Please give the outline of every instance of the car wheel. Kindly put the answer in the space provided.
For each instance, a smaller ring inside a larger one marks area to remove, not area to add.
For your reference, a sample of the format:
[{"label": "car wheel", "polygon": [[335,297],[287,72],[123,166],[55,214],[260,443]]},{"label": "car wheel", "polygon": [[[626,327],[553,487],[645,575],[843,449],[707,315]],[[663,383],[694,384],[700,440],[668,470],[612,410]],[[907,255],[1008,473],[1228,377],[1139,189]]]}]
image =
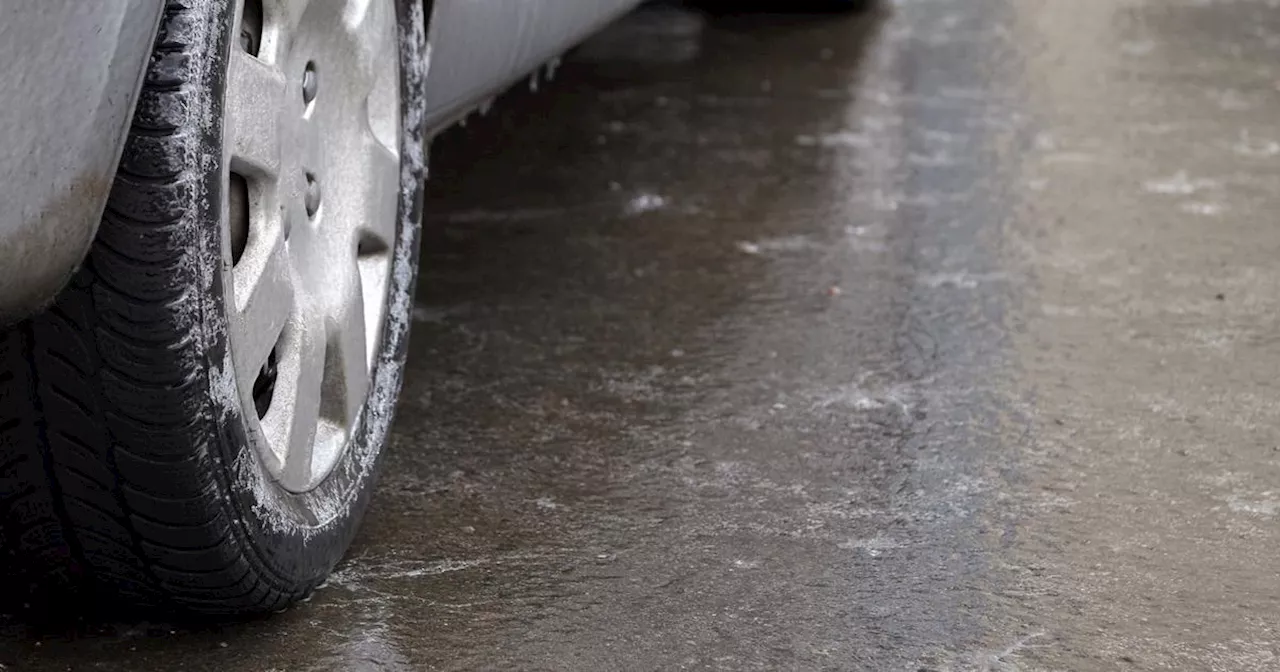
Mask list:
[{"label": "car wheel", "polygon": [[85,263],[49,310],[0,334],[0,514],[8,579],[28,591],[23,601],[36,610],[67,588],[144,607],[225,615],[276,610],[302,598],[322,582],[350,544],[370,494],[400,384],[415,275],[421,206],[424,36],[421,3],[410,0],[169,0],[121,163],[95,243]]}]

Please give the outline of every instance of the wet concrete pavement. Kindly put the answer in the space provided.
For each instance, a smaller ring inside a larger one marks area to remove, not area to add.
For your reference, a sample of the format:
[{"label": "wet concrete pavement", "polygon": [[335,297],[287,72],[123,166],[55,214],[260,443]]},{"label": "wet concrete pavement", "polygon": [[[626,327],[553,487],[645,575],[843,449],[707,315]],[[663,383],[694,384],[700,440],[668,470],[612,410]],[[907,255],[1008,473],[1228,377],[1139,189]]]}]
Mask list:
[{"label": "wet concrete pavement", "polygon": [[549,91],[509,95],[493,114],[443,138],[436,150],[410,368],[381,487],[353,554],[309,603],[264,621],[200,628],[155,624],[88,626],[73,635],[5,627],[0,662],[13,669],[173,670],[1280,670],[1280,409],[1276,380],[1280,365],[1280,13],[1266,1],[900,0],[862,17],[708,16],[671,6],[633,16],[570,58]]}]

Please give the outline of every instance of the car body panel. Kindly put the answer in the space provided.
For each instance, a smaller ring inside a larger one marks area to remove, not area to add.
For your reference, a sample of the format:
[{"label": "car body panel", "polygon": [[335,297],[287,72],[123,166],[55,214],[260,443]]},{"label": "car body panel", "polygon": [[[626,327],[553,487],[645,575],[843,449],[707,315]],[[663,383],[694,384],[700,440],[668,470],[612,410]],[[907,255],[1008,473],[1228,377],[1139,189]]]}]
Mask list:
[{"label": "car body panel", "polygon": [[3,147],[0,163],[0,201],[6,209],[0,219],[0,325],[48,302],[79,264],[92,241],[111,185],[158,25],[164,0],[11,0],[0,9],[0,64],[0,136]]},{"label": "car body panel", "polygon": [[453,122],[514,82],[557,57],[606,23],[639,4],[639,0],[435,0],[429,37],[432,60],[428,75],[428,133],[435,132]]}]

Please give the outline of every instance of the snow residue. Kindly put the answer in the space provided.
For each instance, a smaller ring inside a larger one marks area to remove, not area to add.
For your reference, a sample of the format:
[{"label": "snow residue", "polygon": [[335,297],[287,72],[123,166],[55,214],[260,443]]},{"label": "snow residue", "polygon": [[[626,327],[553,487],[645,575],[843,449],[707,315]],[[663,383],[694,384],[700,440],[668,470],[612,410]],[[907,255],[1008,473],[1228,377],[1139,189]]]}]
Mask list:
[{"label": "snow residue", "polygon": [[807,236],[797,235],[762,239],[755,241],[739,241],[735,246],[742,252],[753,255],[757,255],[767,252],[794,252],[824,249],[824,246]]},{"label": "snow residue", "polygon": [[875,189],[871,194],[870,204],[873,209],[879,212],[894,212],[898,210],[902,199],[897,195],[891,194],[879,189]]},{"label": "snow residue", "polygon": [[544,496],[536,499],[534,503],[538,508],[546,510],[554,510],[563,508],[563,505],[558,503],[550,496]]},{"label": "snow residue", "polygon": [[1242,111],[1251,108],[1251,103],[1242,92],[1234,89],[1225,89],[1221,90],[1211,90],[1206,92],[1206,96],[1210,97],[1221,109],[1228,111]]},{"label": "snow residue", "polygon": [[909,153],[907,157],[908,164],[921,167],[947,167],[956,165],[956,161],[949,153],[944,150],[939,150],[928,154],[916,153]]},{"label": "snow residue", "polygon": [[415,579],[468,570],[490,564],[488,557],[462,560],[444,559],[427,562],[416,560],[391,560],[363,566],[356,561],[329,576],[328,584],[350,588],[358,586],[368,580],[390,580]]},{"label": "snow residue", "polygon": [[880,535],[872,537],[859,539],[853,539],[843,542],[837,544],[838,548],[849,550],[858,550],[863,552],[872,557],[876,557],[880,555],[885,551],[904,547],[902,542]]},{"label": "snow residue", "polygon": [[[1040,646],[1029,643],[1033,640],[1046,636],[1046,632],[1038,631],[1021,638],[999,651],[979,651],[963,656],[966,660],[963,669],[974,669],[993,672],[1007,670],[1022,670],[1024,667],[1008,659],[1023,650]],[[953,669],[951,665],[947,665],[945,669]]]},{"label": "snow residue", "polygon": [[1268,139],[1252,138],[1247,130],[1241,132],[1239,141],[1233,146],[1233,150],[1238,154],[1249,157],[1266,158],[1280,154],[1280,142]]},{"label": "snow residue", "polygon": [[1134,40],[1121,43],[1121,50],[1125,55],[1132,56],[1144,56],[1150,54],[1155,50],[1156,44],[1150,40]]},{"label": "snow residue", "polygon": [[1227,505],[1232,512],[1271,517],[1280,512],[1280,500],[1273,497],[1271,492],[1264,492],[1262,498],[1245,498],[1238,495],[1232,495],[1227,498]]},{"label": "snow residue", "polygon": [[1205,179],[1191,179],[1185,171],[1181,171],[1168,178],[1154,179],[1143,182],[1144,189],[1151,193],[1170,195],[1190,195],[1202,190],[1216,186],[1216,181]]},{"label": "snow residue", "polygon": [[798,135],[795,140],[797,145],[808,147],[839,148],[869,148],[872,144],[870,139],[864,134],[851,131],[843,131],[834,133],[819,135]]},{"label": "snow residue", "polygon": [[[857,394],[848,399],[848,405],[857,410],[873,410],[883,408],[885,404],[881,401],[873,398],[864,394]],[[827,405],[831,405],[836,400],[828,400]]]},{"label": "snow residue", "polygon": [[660,195],[651,193],[643,193],[636,196],[630,200],[626,207],[626,213],[630,215],[636,215],[663,209],[668,205],[668,199]]},{"label": "snow residue", "polygon": [[475,560],[443,560],[429,563],[421,567],[396,574],[390,575],[386,578],[416,578],[424,576],[431,576],[471,569],[486,564],[487,560],[477,559]]},{"label": "snow residue", "polygon": [[1180,209],[1188,213],[1206,216],[1216,216],[1222,214],[1227,209],[1222,204],[1210,202],[1189,202],[1181,205]]},{"label": "snow residue", "polygon": [[1048,317],[1079,317],[1085,314],[1084,310],[1077,306],[1068,306],[1056,304],[1046,304],[1041,305],[1042,313]]},{"label": "snow residue", "polygon": [[989,282],[1005,280],[1007,276],[1002,273],[972,273],[968,271],[961,271],[957,272],[932,274],[921,276],[917,281],[928,288],[936,288],[951,287],[965,289],[972,289]]},{"label": "snow residue", "polygon": [[915,394],[909,387],[897,385],[884,389],[874,390],[865,388],[861,382],[856,382],[830,389],[815,395],[813,407],[818,409],[847,408],[859,411],[871,411],[889,407],[907,415],[916,403]]}]

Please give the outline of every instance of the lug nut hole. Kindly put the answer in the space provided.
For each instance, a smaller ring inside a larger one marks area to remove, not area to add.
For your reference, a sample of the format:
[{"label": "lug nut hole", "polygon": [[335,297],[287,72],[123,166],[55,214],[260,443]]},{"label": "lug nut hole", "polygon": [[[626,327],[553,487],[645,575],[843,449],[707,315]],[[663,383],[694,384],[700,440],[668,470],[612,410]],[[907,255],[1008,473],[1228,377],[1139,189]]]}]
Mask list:
[{"label": "lug nut hole", "polygon": [[313,102],[318,92],[318,74],[314,61],[310,61],[306,64],[302,78],[302,90],[304,103],[309,104]]},{"label": "lug nut hole", "polygon": [[306,181],[305,206],[308,217],[314,218],[320,207],[321,203],[321,191],[320,184],[314,174],[308,171],[305,175]]},{"label": "lug nut hole", "polygon": [[245,0],[241,21],[239,39],[240,46],[244,51],[253,56],[259,56],[263,31],[263,11],[261,0]]}]

